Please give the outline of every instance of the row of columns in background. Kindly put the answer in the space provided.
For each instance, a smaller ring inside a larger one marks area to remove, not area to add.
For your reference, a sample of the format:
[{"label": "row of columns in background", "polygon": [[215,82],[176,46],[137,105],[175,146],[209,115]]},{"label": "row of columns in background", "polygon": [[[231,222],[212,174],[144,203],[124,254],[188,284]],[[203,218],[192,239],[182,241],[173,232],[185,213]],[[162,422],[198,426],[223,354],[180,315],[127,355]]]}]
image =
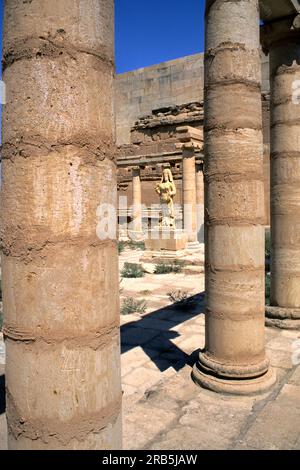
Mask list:
[{"label": "row of columns in background", "polygon": [[294,18],[288,18],[265,26],[262,31],[262,44],[269,53],[270,65],[271,101],[271,238],[272,242],[271,251],[271,284],[270,305],[267,309],[268,323],[281,326],[300,329],[300,14]]},{"label": "row of columns in background", "polygon": [[[184,152],[182,162],[182,193],[183,215],[183,228],[187,231],[189,244],[198,244],[198,229],[200,217],[198,215],[198,210],[200,211],[203,206],[204,183],[203,178],[203,164],[196,164],[194,152],[188,153]],[[134,234],[134,238],[143,239],[144,230],[142,216],[142,190],[140,168],[136,166],[132,170],[132,229],[130,232]]]},{"label": "row of columns in background", "polygon": [[[208,0],[206,7],[205,96],[205,214],[206,236],[205,240],[206,312],[206,332],[205,349],[193,371],[194,380],[211,390],[235,393],[248,393],[262,391],[270,387],[276,380],[265,353],[264,327],[265,317],[264,207],[263,152],[261,97],[260,25],[259,6],[258,0],[243,0],[232,2],[221,0]],[[264,45],[270,53],[271,117],[271,235],[272,243],[271,266],[271,308],[266,311],[275,317],[289,319],[291,327],[299,327],[300,287],[300,111],[300,40],[299,17],[277,21],[264,27],[265,34]]]},{"label": "row of columns in background", "polygon": [[[7,85],[7,104],[4,108],[3,131],[1,209],[1,231],[4,316],[4,329],[7,351],[6,379],[9,449],[113,449],[121,447],[121,417],[120,353],[118,320],[119,285],[116,241],[97,239],[95,217],[99,203],[116,204],[116,170],[113,147],[113,1],[85,2],[74,0],[67,2],[38,0],[34,2],[5,2],[4,63],[4,80]],[[205,90],[205,112],[206,324],[206,346],[194,371],[194,380],[211,389],[236,393],[248,393],[264,390],[272,385],[275,379],[265,354],[264,331],[264,223],[260,73],[259,12],[257,0],[208,0],[206,16]],[[300,205],[299,127],[300,105],[293,102],[293,82],[300,79],[299,33],[288,21],[269,46],[271,54],[272,122],[272,301],[294,313],[299,307],[300,245],[299,229]],[[45,38],[46,31],[51,40],[51,48]],[[272,27],[276,32],[281,23]]]}]

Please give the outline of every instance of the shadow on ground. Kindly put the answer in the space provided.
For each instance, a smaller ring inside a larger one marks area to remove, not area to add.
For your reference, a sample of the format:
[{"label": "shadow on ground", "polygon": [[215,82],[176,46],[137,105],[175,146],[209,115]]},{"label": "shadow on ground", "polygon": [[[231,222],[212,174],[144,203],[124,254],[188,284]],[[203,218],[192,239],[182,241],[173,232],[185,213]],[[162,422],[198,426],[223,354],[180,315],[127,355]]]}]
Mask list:
[{"label": "shadow on ground", "polygon": [[0,415],[4,413],[5,413],[6,406],[5,397],[5,375],[1,375],[0,378]]},{"label": "shadow on ground", "polygon": [[[200,293],[187,299],[186,301],[175,303],[167,307],[162,308],[142,317],[140,320],[126,324],[121,327],[121,352],[124,353],[136,347],[140,346],[160,371],[165,371],[168,367],[172,367],[177,371],[184,367],[187,363],[191,366],[196,362],[198,354],[200,350],[195,351],[190,355],[187,354],[174,344],[171,340],[180,336],[178,332],[172,330],[172,328],[184,322],[193,318],[204,311],[204,293]],[[0,414],[5,413],[6,406],[5,395],[5,375],[0,375]]]},{"label": "shadow on ground", "polygon": [[178,302],[145,315],[139,320],[128,323],[121,327],[121,352],[122,354],[136,347],[141,347],[155,365],[156,365],[161,372],[172,366],[177,372],[187,364],[193,366],[197,359],[200,349],[194,351],[191,355],[187,354],[174,344],[171,340],[180,336],[178,332],[171,330],[176,326],[199,315],[204,312],[204,291],[181,302]]}]

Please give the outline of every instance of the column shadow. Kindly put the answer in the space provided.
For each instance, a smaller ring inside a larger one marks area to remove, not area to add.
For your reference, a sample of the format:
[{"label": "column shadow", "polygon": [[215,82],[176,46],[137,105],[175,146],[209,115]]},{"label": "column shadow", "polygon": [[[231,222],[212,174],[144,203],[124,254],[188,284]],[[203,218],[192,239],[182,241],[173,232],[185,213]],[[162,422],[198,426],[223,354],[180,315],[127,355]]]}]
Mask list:
[{"label": "column shadow", "polygon": [[5,390],[5,375],[0,375],[0,415],[4,413],[5,413],[6,407]]},{"label": "column shadow", "polygon": [[178,332],[171,330],[176,326],[201,314],[204,314],[204,291],[185,300],[157,310],[145,315],[139,320],[128,323],[121,327],[121,355],[137,347],[141,347],[158,369],[162,372],[171,366],[177,371],[181,369],[187,364],[193,366],[197,359],[200,349],[198,349],[191,354],[186,353],[172,341],[180,336]]}]

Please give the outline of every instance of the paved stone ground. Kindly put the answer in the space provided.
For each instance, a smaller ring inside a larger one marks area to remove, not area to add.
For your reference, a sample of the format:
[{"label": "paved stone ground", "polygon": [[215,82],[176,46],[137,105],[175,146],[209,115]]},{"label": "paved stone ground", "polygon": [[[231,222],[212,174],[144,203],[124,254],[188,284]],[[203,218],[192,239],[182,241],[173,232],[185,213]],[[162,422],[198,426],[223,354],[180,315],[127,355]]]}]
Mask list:
[{"label": "paved stone ground", "polygon": [[4,390],[5,386],[4,382],[5,362],[5,351],[3,339],[1,332],[0,335],[0,450],[6,448],[6,430],[5,407],[5,403]]},{"label": "paved stone ground", "polygon": [[[153,274],[141,279],[124,279],[122,283],[121,302],[124,297],[145,298],[148,303],[146,315],[136,314],[121,316],[122,350],[123,413],[124,449],[153,449],[157,450],[176,449],[184,450],[215,449],[300,449],[300,365],[293,365],[292,357],[300,362],[300,343],[295,343],[300,337],[300,332],[295,332],[266,328],[266,341],[267,351],[278,378],[276,386],[268,393],[254,397],[243,397],[223,396],[200,388],[191,381],[191,370],[200,349],[204,347],[204,324],[203,305],[204,275],[198,274],[193,275],[179,274],[157,275]],[[190,296],[194,296],[195,305],[175,307],[170,303],[167,293],[177,289],[186,290]],[[137,253],[124,252],[120,258],[121,266],[124,261],[139,262]]]},{"label": "paved stone ground", "polygon": [[[203,303],[204,276],[199,274],[173,274],[161,275],[149,274],[139,279],[124,279],[121,284],[121,304],[125,297],[147,300],[146,314],[121,315],[123,404],[123,423],[124,449],[177,449],[181,450],[206,449],[300,449],[300,366],[292,363],[300,361],[300,333],[266,328],[267,351],[278,377],[276,386],[268,393],[254,397],[241,397],[223,396],[200,388],[193,383],[190,376],[192,368],[200,349],[204,347],[204,326]],[[168,292],[179,289],[186,290],[193,299],[188,304],[176,306],[169,301]],[[120,268],[125,261],[138,262],[141,252],[126,250],[120,257]],[[5,424],[2,399],[0,414],[0,449],[5,449]],[[4,356],[0,347],[0,378],[3,371]]]}]

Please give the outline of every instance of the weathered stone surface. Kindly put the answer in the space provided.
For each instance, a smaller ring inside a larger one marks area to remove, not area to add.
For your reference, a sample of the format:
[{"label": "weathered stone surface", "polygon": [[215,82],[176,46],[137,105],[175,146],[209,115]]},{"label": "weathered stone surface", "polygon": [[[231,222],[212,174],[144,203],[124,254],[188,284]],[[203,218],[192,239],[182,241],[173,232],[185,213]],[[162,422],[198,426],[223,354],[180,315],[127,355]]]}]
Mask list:
[{"label": "weathered stone surface", "polygon": [[297,88],[300,78],[300,67],[299,63],[300,53],[299,41],[300,35],[300,30],[293,27],[293,18],[289,17],[268,25],[263,36],[266,49],[268,47],[270,58],[271,106],[271,234],[272,242],[270,307],[265,311],[269,322],[280,328],[295,328],[300,329],[300,304],[299,281],[300,257],[299,219],[300,215],[300,194],[299,190],[300,174],[299,158],[300,152],[298,135],[300,114],[299,95]]},{"label": "weathered stone surface", "polygon": [[133,346],[145,344],[159,334],[158,330],[147,328],[149,329],[144,329],[138,326],[131,326],[126,328],[122,335],[122,341],[124,345],[131,345]]},{"label": "weathered stone surface", "polygon": [[[139,297],[146,287],[152,289],[151,295],[160,307],[159,311],[144,315],[128,316],[134,323],[138,319],[139,328],[143,328],[144,321],[153,318],[153,322],[162,317],[173,325],[171,330],[162,331],[153,339],[139,346],[139,335],[136,336],[136,346],[123,345],[122,362],[122,374],[127,376],[122,383],[125,449],[137,449],[141,448],[154,449],[231,449],[280,448],[299,448],[300,438],[296,436],[297,420],[297,411],[290,417],[290,411],[299,408],[299,368],[290,364],[289,342],[297,341],[299,333],[266,328],[265,334],[272,347],[268,350],[272,362],[278,363],[276,390],[255,397],[228,397],[206,391],[198,387],[191,379],[191,366],[196,358],[182,352],[180,342],[188,341],[192,335],[197,343],[204,331],[204,315],[200,313],[193,314],[173,312],[164,307],[169,303],[166,294],[169,288],[168,283],[178,279],[178,275],[167,275],[168,281],[158,288],[155,276],[148,275],[140,280],[134,295]],[[203,277],[187,276],[189,288],[197,290],[203,281]],[[0,448],[5,448],[5,421],[3,413],[0,417]],[[283,419],[285,432],[275,432],[273,428],[280,425]],[[294,428],[290,434],[286,421],[292,420]],[[274,416],[272,409],[264,410],[276,402],[276,411]],[[127,285],[125,281],[123,295],[127,295]],[[122,252],[121,259],[127,259],[127,254]],[[256,429],[259,429],[260,437],[256,439]],[[283,387],[287,383],[297,388]],[[281,403],[277,403],[281,395]],[[132,289],[131,282],[128,287]],[[174,339],[178,345],[173,344]]]},{"label": "weathered stone surface", "polygon": [[177,251],[185,250],[187,246],[187,237],[186,233],[181,230],[172,230],[156,229],[152,229],[154,230],[149,230],[148,235],[145,241],[145,245],[147,250],[152,251],[158,251],[163,250],[176,252]]},{"label": "weathered stone surface", "polygon": [[[245,393],[246,383],[248,392],[258,391],[275,383],[275,375],[268,371],[268,361],[265,355],[264,320],[264,213],[263,154],[260,54],[259,35],[259,15],[258,0],[236,2],[220,1],[210,3],[206,11],[206,44],[204,68],[205,78],[204,128],[205,148],[205,203],[206,251],[205,270],[207,299],[206,304],[206,327],[205,350],[200,353],[199,360],[194,368],[194,380],[207,388],[228,393]],[[241,379],[245,379],[244,386]]]},{"label": "weathered stone surface", "polygon": [[296,386],[300,387],[300,368],[299,365],[293,374],[290,378],[288,383]]},{"label": "weathered stone surface", "polygon": [[200,101],[203,94],[203,53],[193,55],[163,63],[117,76],[115,88],[116,103],[121,112],[117,114],[117,127],[118,143],[128,143],[130,138],[130,129],[136,121],[138,117],[145,116],[151,113],[153,109],[161,108],[165,106],[176,105]]},{"label": "weathered stone surface", "polygon": [[7,85],[7,103],[3,110],[1,212],[2,284],[4,303],[4,331],[6,339],[6,368],[8,443],[9,449],[115,449],[121,447],[121,396],[119,340],[118,262],[115,235],[110,240],[99,237],[97,207],[104,203],[116,206],[116,181],[113,100],[114,47],[113,30],[114,6],[112,0],[89,2],[74,0],[46,2],[42,0],[21,2],[13,0],[5,4],[3,54],[4,58],[3,79]]},{"label": "weathered stone surface", "polygon": [[[117,115],[117,140],[119,144],[130,143],[130,130],[139,117],[150,115],[153,110],[165,107],[178,106],[188,103],[197,103],[203,99],[203,54],[193,55],[122,74],[116,76],[115,95],[116,105],[120,111]],[[269,87],[268,57],[262,55],[262,60],[263,90],[267,91]],[[249,62],[249,75],[253,69]],[[235,63],[234,71],[237,69],[237,64]],[[157,88],[160,82],[159,89]]]},{"label": "weathered stone surface", "polygon": [[123,377],[123,382],[128,385],[135,386],[138,390],[141,386],[145,389],[152,387],[155,384],[161,379],[161,375],[159,371],[141,366],[140,367],[127,374]]},{"label": "weathered stone surface", "polygon": [[[129,410],[126,406],[126,401],[124,401],[123,413],[126,414],[126,421],[125,419],[123,429],[124,437],[123,441],[124,449],[148,449],[148,443],[151,439],[162,431],[166,425],[170,425],[176,418],[174,411],[161,409],[142,403],[137,403],[134,407],[130,406]],[[138,431],[137,433],[136,423],[138,419],[139,425]]]},{"label": "weathered stone surface", "polygon": [[276,400],[267,404],[258,417],[251,428],[244,437],[244,445],[255,449],[264,450],[283,450],[292,449],[298,440],[300,433],[300,388],[292,385],[285,385]]},{"label": "weathered stone surface", "polygon": [[292,352],[290,351],[286,351],[269,349],[267,348],[268,355],[270,356],[270,362],[271,366],[276,367],[288,369],[290,369],[293,367],[292,360]]}]

